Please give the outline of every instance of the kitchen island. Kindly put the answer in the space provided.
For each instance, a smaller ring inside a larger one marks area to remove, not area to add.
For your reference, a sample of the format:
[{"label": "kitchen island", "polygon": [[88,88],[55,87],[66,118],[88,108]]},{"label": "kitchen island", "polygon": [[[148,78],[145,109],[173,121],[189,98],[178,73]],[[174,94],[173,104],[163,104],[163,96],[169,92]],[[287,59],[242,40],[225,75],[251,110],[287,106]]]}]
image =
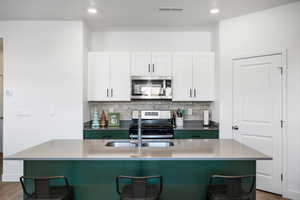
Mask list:
[{"label": "kitchen island", "polygon": [[[172,140],[173,146],[165,147],[117,147],[107,146],[105,145],[113,140],[53,140],[25,150],[16,154],[4,158],[7,160],[24,160],[24,176],[66,176],[74,188],[76,200],[119,199],[116,192],[115,177],[120,175],[139,176],[158,175],[162,175],[164,180],[164,185],[162,199],[166,200],[187,199],[205,199],[206,191],[210,176],[215,174],[228,175],[256,175],[256,160],[270,160],[271,158],[246,146],[235,141],[222,139],[218,140],[210,139],[211,140],[190,139],[192,140]],[[252,198],[255,199],[254,193]]]}]

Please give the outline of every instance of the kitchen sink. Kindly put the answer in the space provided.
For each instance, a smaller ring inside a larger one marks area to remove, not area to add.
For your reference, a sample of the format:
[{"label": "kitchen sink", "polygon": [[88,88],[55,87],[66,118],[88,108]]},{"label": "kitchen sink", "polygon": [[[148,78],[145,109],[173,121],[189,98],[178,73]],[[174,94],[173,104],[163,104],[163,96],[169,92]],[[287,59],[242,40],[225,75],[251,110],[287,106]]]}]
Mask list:
[{"label": "kitchen sink", "polygon": [[125,147],[123,148],[132,147],[137,147],[138,145],[137,143],[133,143],[129,141],[111,141],[105,144],[107,145],[104,146],[111,147]]},{"label": "kitchen sink", "polygon": [[143,142],[142,146],[145,147],[169,147],[174,146],[174,143],[170,141],[151,141],[147,142]]},{"label": "kitchen sink", "polygon": [[[111,142],[107,142],[105,146],[110,147],[129,148],[133,148],[138,147],[138,143],[135,141],[134,142],[128,141],[109,141]],[[174,146],[174,143],[170,141],[143,141],[142,146],[143,147],[169,147]]]}]

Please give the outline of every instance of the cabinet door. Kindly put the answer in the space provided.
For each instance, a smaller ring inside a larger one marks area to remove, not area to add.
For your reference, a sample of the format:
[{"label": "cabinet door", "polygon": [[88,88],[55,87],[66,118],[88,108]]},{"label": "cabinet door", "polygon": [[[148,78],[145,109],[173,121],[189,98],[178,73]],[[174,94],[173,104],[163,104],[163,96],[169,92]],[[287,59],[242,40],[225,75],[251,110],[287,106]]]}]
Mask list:
[{"label": "cabinet door", "polygon": [[175,53],[173,56],[173,87],[173,101],[190,101],[193,99],[192,96],[192,89],[193,79],[192,81],[193,73],[193,54],[191,53]]},{"label": "cabinet door", "polygon": [[151,53],[147,52],[137,52],[132,54],[132,60],[131,75],[134,76],[147,76],[151,75]]},{"label": "cabinet door", "polygon": [[197,53],[194,55],[193,64],[193,96],[194,100],[192,101],[214,101],[215,79],[215,58],[214,53]]},{"label": "cabinet door", "polygon": [[175,130],[174,135],[175,139],[218,139],[219,137],[219,131],[217,130],[183,130]]},{"label": "cabinet door", "polygon": [[152,63],[151,68],[152,76],[172,76],[172,60],[171,53],[165,52],[153,52],[152,55],[151,60],[152,58]]},{"label": "cabinet door", "polygon": [[109,55],[105,53],[101,53],[91,52],[88,56],[88,100],[91,101],[107,101],[109,96],[108,92],[109,86]]},{"label": "cabinet door", "polygon": [[130,93],[131,89],[130,85],[130,54],[128,53],[111,53],[110,56],[110,96],[112,101],[130,101]]}]

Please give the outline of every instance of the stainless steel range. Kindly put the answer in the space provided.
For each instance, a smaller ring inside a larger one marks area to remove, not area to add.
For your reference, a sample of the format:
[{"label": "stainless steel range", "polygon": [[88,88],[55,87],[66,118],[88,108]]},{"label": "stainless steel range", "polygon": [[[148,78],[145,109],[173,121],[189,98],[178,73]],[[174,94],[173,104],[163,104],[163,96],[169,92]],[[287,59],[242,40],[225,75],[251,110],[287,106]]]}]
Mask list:
[{"label": "stainless steel range", "polygon": [[[171,116],[171,112],[169,111],[141,111],[141,124],[142,138],[145,139],[170,139],[174,138],[174,131]],[[132,118],[132,122],[129,129],[129,137],[134,139],[138,138],[138,111],[133,111]]]}]

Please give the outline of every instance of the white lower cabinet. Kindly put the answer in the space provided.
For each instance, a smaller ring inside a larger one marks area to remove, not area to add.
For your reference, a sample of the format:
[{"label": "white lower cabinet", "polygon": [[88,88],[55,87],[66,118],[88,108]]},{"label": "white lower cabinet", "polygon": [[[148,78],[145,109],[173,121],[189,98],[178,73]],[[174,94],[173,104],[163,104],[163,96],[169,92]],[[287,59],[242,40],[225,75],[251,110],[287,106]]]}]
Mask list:
[{"label": "white lower cabinet", "polygon": [[88,101],[130,101],[130,53],[117,53],[95,52],[90,52],[88,56]]},{"label": "white lower cabinet", "polygon": [[173,101],[214,101],[215,79],[215,58],[214,53],[190,53],[186,52],[184,53],[174,53],[173,56]]}]

